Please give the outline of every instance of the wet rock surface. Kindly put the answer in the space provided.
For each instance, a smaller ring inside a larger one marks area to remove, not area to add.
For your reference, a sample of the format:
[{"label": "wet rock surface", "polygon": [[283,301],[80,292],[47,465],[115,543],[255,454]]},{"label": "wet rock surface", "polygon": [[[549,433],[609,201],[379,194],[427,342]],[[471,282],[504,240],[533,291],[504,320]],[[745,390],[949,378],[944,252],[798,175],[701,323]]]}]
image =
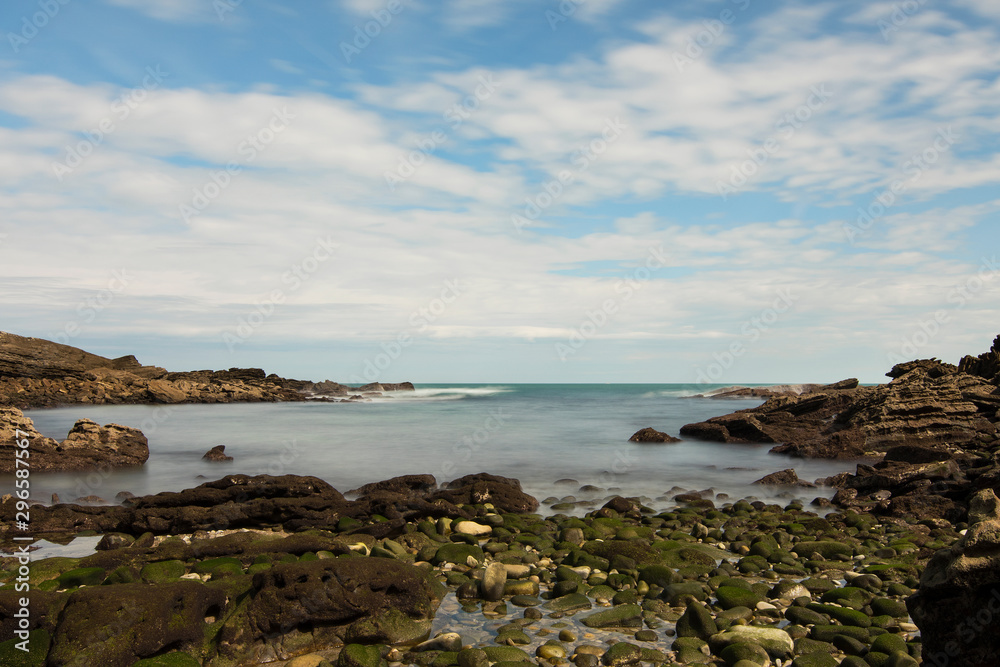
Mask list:
[{"label": "wet rock surface", "polygon": [[[887,373],[891,383],[865,388],[852,379],[799,395],[771,398],[761,406],[682,427],[682,435],[720,442],[774,444],[772,452],[810,458],[862,459],[854,474],[846,473],[816,482],[839,489],[831,502],[836,506],[890,516],[961,522],[969,499],[979,488],[1000,488],[996,454],[1000,447],[1000,388],[997,383],[1000,348],[999,336],[988,354],[964,358],[958,367],[932,358],[898,364]],[[765,484],[796,484],[786,470],[759,481]]]},{"label": "wet rock surface", "polygon": [[[918,519],[888,519],[864,512],[835,512],[821,517],[794,502],[784,507],[742,500],[717,507],[691,502],[658,513],[619,495],[581,518],[502,509],[491,502],[499,485],[518,491],[513,479],[481,474],[457,480],[453,491],[471,494],[484,483],[491,489],[490,500],[457,504],[427,500],[435,494],[425,476],[409,476],[370,485],[360,499],[352,502],[318,478],[229,476],[186,491],[131,499],[127,507],[47,508],[48,512],[112,518],[128,530],[107,531],[97,552],[82,558],[49,558],[32,563],[32,632],[51,664],[125,664],[152,658],[216,667],[240,664],[353,665],[487,666],[499,662],[533,663],[546,667],[576,665],[748,664],[823,664],[816,655],[842,661],[853,655],[885,654],[878,664],[909,664],[921,654],[920,636],[906,612],[926,559],[940,549],[964,559],[979,545],[947,523],[928,525]],[[231,505],[258,523],[253,527],[234,524],[155,535],[129,515],[187,511],[197,518],[177,519],[175,527],[198,524],[201,510]],[[14,626],[16,559],[0,561],[0,664],[10,653]],[[366,497],[390,493],[402,504],[418,498],[445,511],[438,516],[420,514],[396,520],[372,512]],[[975,526],[994,521],[999,502],[973,502]],[[289,527],[310,511],[326,517],[313,527]]]}]

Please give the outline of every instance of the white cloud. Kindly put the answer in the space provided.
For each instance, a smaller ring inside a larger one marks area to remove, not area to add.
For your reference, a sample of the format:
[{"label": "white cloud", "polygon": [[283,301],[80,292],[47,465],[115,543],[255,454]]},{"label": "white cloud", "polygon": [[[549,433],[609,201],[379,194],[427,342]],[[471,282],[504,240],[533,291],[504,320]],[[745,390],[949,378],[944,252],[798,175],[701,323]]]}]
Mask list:
[{"label": "white cloud", "polygon": [[[121,318],[98,319],[92,326],[117,333],[216,339],[277,289],[286,299],[256,335],[258,341],[378,341],[412,329],[411,316],[439,296],[445,280],[459,279],[464,293],[418,336],[430,340],[507,339],[551,345],[569,334],[609,298],[620,307],[596,337],[651,346],[671,341],[709,352],[739,335],[740,325],[772,304],[778,290],[790,286],[798,298],[785,330],[775,329],[773,344],[791,349],[857,339],[856,330],[891,342],[890,332],[943,303],[952,284],[975,268],[956,255],[965,235],[995,214],[996,204],[893,209],[854,250],[846,243],[840,223],[815,224],[802,213],[788,219],[705,225],[669,209],[672,195],[702,196],[721,207],[715,188],[773,136],[781,145],[744,187],[817,206],[879,191],[932,143],[938,127],[953,124],[962,138],[914,182],[906,201],[1000,181],[1000,161],[991,137],[1000,113],[1000,87],[986,75],[996,67],[993,42],[987,33],[937,34],[932,11],[910,26],[920,38],[873,44],[850,34],[815,36],[814,29],[826,8],[812,8],[739,25],[681,72],[672,58],[702,26],[662,20],[646,44],[615,43],[597,58],[536,67],[434,72],[421,81],[359,86],[357,101],[313,93],[231,92],[162,87],[120,119],[111,106],[119,91],[108,85],[79,85],[54,76],[8,77],[0,87],[0,110],[28,119],[28,128],[0,131],[0,176],[9,187],[0,196],[6,257],[0,279],[17,287],[0,292],[0,303],[56,331],[72,316],[81,297],[105,285],[110,270],[126,267],[137,276],[115,307]],[[549,233],[515,233],[509,217],[542,192],[537,174],[554,174],[570,169],[575,179],[539,219]],[[60,183],[51,166],[109,116],[116,128]],[[204,211],[185,222],[178,211],[231,160],[241,169]],[[501,19],[499,3],[453,3],[453,24],[466,30]],[[283,277],[328,236],[339,250],[295,289]],[[492,74],[498,85],[454,128],[443,114]],[[241,148],[285,108],[294,118],[249,160]],[[670,264],[646,282],[627,283],[652,249],[663,246]],[[556,225],[578,205],[600,230],[564,238]],[[384,175],[415,154],[424,162],[393,192]],[[442,127],[448,142],[429,156],[413,151]],[[599,275],[566,275],[596,262],[621,267]],[[972,308],[955,335],[989,319]],[[827,103],[807,107],[818,84],[833,92]],[[623,199],[639,213],[608,214]],[[581,167],[578,148],[600,147]],[[609,120],[622,130],[604,146]],[[368,11],[375,4],[356,0],[353,11]],[[759,38],[735,41],[737,28]],[[797,128],[786,119],[808,110]]]}]

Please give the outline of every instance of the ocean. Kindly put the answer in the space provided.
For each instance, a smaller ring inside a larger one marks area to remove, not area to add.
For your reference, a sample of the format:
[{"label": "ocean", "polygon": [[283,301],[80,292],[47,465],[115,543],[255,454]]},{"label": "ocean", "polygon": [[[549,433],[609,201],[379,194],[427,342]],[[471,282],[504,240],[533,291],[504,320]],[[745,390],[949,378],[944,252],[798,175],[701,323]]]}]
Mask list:
[{"label": "ocean", "polygon": [[[627,441],[634,432],[647,426],[677,436],[681,425],[761,404],[762,400],[690,398],[723,387],[703,384],[536,384],[464,385],[419,385],[415,392],[398,392],[362,403],[295,403],[75,406],[26,411],[42,434],[62,441],[76,420],[87,417],[103,425],[112,422],[141,428],[149,439],[150,457],[144,467],[109,471],[32,474],[33,497],[43,501],[56,492],[64,503],[85,496],[98,496],[112,503],[120,490],[139,495],[186,489],[231,473],[317,475],[345,493],[366,483],[410,473],[431,473],[442,483],[470,473],[487,472],[519,479],[527,492],[551,504],[555,498],[577,503],[578,514],[590,510],[611,495],[643,496],[653,508],[669,507],[676,492],[713,490],[733,498],[751,497],[786,503],[792,496],[807,502],[818,496],[831,497],[832,489],[771,489],[751,484],[765,474],[792,467],[807,481],[855,469],[854,462],[793,459],[768,453],[770,445],[723,444],[689,440],[675,444],[636,444]],[[215,464],[202,459],[204,452],[222,443],[235,461]],[[581,492],[585,484],[598,488]]]}]

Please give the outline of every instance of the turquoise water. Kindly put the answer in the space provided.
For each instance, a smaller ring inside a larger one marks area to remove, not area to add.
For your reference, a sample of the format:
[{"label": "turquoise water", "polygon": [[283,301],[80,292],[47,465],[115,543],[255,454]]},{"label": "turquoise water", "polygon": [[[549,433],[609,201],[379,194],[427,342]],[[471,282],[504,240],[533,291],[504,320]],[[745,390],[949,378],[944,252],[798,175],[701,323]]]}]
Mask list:
[{"label": "turquoise water", "polygon": [[[316,475],[344,492],[369,482],[409,473],[432,473],[440,482],[481,471],[519,478],[527,491],[542,500],[551,496],[597,500],[619,491],[625,495],[644,495],[662,505],[670,489],[701,490],[711,488],[734,497],[755,496],[771,500],[766,490],[750,483],[766,474],[793,466],[806,481],[855,468],[851,462],[807,461],[768,454],[769,445],[728,445],[690,440],[677,444],[635,444],[627,441],[636,430],[649,426],[676,436],[682,425],[759,404],[759,400],[718,400],[688,397],[714,389],[713,385],[422,385],[414,392],[401,392],[365,403],[284,403],[162,406],[75,406],[26,412],[43,434],[61,440],[77,419],[86,417],[103,424],[114,422],[141,428],[150,440],[150,458],[143,468],[89,473],[33,473],[33,497],[46,500],[56,492],[64,502],[92,494],[110,500],[121,490],[140,495],[187,488],[231,473]],[[200,457],[216,444],[226,444],[226,453],[235,457],[233,463],[209,463]],[[805,500],[831,493],[822,489],[794,492]],[[580,485],[599,486],[601,492],[578,492]]]}]

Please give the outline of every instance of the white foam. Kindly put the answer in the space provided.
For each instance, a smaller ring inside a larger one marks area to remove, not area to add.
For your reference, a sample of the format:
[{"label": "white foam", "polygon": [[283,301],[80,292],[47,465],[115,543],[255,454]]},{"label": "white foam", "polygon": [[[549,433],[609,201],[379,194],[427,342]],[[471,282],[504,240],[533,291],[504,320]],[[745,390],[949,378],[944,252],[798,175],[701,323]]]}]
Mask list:
[{"label": "white foam", "polygon": [[474,397],[482,397],[512,392],[513,388],[497,386],[498,387],[450,387],[420,388],[410,391],[401,391],[385,392],[385,396],[394,400],[411,400],[430,401],[459,400]]}]

